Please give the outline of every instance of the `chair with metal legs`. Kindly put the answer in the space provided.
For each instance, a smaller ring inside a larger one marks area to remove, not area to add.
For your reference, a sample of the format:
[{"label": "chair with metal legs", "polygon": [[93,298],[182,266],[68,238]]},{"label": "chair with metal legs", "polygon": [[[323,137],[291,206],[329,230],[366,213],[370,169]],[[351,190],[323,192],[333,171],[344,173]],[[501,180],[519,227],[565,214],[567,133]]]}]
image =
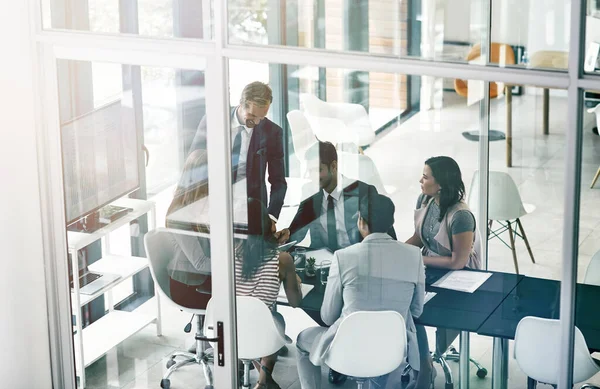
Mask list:
[{"label": "chair with metal legs", "polygon": [[[521,370],[527,375],[527,389],[535,389],[538,382],[547,384],[556,388],[558,383],[560,366],[563,362],[559,352],[561,336],[559,320],[527,316],[522,319],[517,326],[514,341],[514,357]],[[592,358],[583,335],[579,329],[575,326],[575,334],[573,354],[573,382],[584,382],[600,372],[600,367],[597,361]],[[584,384],[581,388],[593,389],[597,387],[590,384]]]},{"label": "chair with metal legs", "polygon": [[[281,333],[274,321],[272,313],[265,303],[257,298],[248,296],[236,296],[237,320],[237,350],[238,358],[242,361],[244,369],[241,385],[242,389],[250,389],[250,371],[252,363],[277,352],[285,345],[292,343],[288,337]],[[208,305],[205,326],[205,333],[209,336],[213,336],[215,331],[214,316],[211,299]],[[260,366],[269,374],[271,374],[264,366]]]},{"label": "chair with metal legs", "polygon": [[[459,362],[460,354],[451,343],[458,336],[459,332],[440,328],[436,329],[436,349],[431,354],[433,362],[440,365],[444,374],[445,389],[454,389],[454,381],[451,369],[447,362],[448,361],[454,361]],[[480,378],[484,379],[489,371],[472,358],[469,358],[470,361],[477,369],[476,375]],[[407,383],[410,379],[410,372],[412,369],[410,365],[407,365],[402,373],[402,381]]]},{"label": "chair with metal legs", "polygon": [[[440,328],[436,329],[436,349],[432,354],[433,363],[438,363],[441,367],[444,373],[445,383],[445,389],[453,389],[454,385],[452,372],[447,362],[448,361],[452,361],[459,362],[460,354],[451,343],[454,341],[459,334],[459,331]],[[477,369],[476,375],[480,378],[486,378],[488,371],[475,360],[470,358],[470,362],[474,364]]]},{"label": "chair with metal legs", "polygon": [[[343,319],[324,357],[324,363],[332,369],[351,378],[356,381],[358,389],[375,387],[370,384],[378,377],[388,374],[397,369],[406,358],[407,339],[405,322],[402,316],[394,311],[358,311],[350,314]],[[361,355],[366,355],[368,358],[357,358]]]},{"label": "chair with metal legs", "polygon": [[[532,262],[535,264],[535,260],[531,248],[520,219],[535,210],[535,206],[530,204],[524,204],[521,198],[517,187],[511,176],[505,172],[489,171],[488,200],[488,240],[497,238],[509,248],[511,249],[516,274],[519,274],[519,268],[517,260],[516,247],[515,243],[516,237],[523,239],[529,254]],[[478,201],[479,172],[475,171],[469,192],[468,201],[471,209],[476,209]],[[508,230],[509,235],[509,244],[504,240],[501,235]],[[494,230],[492,225],[496,221],[500,226]]]},{"label": "chair with metal legs", "polygon": [[590,188],[591,190],[594,187],[597,181],[600,177],[600,167],[599,167],[592,181]]},{"label": "chair with metal legs", "polygon": [[[208,364],[213,364],[213,350],[209,348],[205,350],[203,343],[206,339],[203,332],[206,310],[189,308],[180,305],[173,301],[170,294],[169,279],[167,266],[174,254],[175,243],[174,234],[178,234],[184,239],[208,238],[208,235],[198,233],[161,228],[146,233],[144,239],[145,248],[149,261],[149,266],[152,278],[158,292],[158,299],[176,307],[182,311],[193,314],[192,320],[196,319],[197,330],[195,335],[196,349],[195,353],[183,351],[176,351],[172,353],[170,358],[166,365],[167,369],[160,382],[161,389],[170,389],[170,376],[180,368],[189,364],[197,364],[202,366],[206,382],[205,389],[213,389],[213,381],[212,372]],[[191,332],[191,321],[185,327],[184,332]],[[184,358],[176,361],[180,357]]]}]

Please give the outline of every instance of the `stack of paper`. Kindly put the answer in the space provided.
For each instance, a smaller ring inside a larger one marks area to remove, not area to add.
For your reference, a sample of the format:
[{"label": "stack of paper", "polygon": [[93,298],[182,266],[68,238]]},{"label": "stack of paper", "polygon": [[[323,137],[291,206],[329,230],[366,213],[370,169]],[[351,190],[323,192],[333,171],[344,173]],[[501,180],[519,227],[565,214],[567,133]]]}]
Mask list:
[{"label": "stack of paper", "polygon": [[[284,289],[283,284],[281,284],[279,292],[277,299],[278,302],[283,303],[288,303],[287,297]],[[303,284],[301,285],[302,291],[302,298],[304,298],[314,287],[314,285],[307,284]]]},{"label": "stack of paper", "polygon": [[436,294],[435,292],[427,292],[425,293],[424,304],[425,304],[433,298]]},{"label": "stack of paper", "polygon": [[464,270],[450,271],[431,286],[442,288],[471,293],[475,292],[492,274],[487,272],[479,272]]}]

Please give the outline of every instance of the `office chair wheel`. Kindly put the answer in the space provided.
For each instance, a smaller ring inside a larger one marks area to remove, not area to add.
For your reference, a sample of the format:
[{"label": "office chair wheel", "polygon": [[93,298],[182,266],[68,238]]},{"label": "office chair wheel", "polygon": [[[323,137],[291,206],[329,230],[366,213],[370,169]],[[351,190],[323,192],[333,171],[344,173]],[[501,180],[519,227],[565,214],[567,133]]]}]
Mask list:
[{"label": "office chair wheel", "polygon": [[406,375],[401,375],[401,381],[402,383],[406,383],[410,381],[410,375],[408,374],[404,374]]},{"label": "office chair wheel", "polygon": [[479,378],[483,378],[482,379],[486,377],[488,372],[487,369],[483,368],[477,370],[476,374]]},{"label": "office chair wheel", "polygon": [[161,388],[165,389],[169,389],[170,387],[170,380],[168,379],[162,379],[160,384]]},{"label": "office chair wheel", "polygon": [[212,385],[209,385],[205,386],[205,389],[214,389],[214,386]]},{"label": "office chair wheel", "polygon": [[445,383],[445,389],[454,389],[454,387],[453,383]]},{"label": "office chair wheel", "polygon": [[172,366],[176,364],[175,360],[172,357],[166,364],[166,368],[168,369]]}]

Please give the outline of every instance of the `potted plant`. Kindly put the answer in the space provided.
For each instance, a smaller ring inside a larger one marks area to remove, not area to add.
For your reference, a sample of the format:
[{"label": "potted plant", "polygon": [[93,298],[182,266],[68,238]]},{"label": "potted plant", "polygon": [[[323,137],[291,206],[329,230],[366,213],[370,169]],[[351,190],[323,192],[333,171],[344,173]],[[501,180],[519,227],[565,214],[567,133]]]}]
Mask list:
[{"label": "potted plant", "polygon": [[314,277],[316,274],[315,264],[316,260],[314,257],[309,257],[306,261],[305,273],[306,277]]}]

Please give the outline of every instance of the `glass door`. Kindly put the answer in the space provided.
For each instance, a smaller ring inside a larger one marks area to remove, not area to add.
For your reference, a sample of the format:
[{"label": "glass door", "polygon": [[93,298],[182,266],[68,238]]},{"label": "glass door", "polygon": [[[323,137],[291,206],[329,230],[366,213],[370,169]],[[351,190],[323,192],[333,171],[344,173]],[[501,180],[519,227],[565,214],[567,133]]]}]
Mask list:
[{"label": "glass door", "polygon": [[[114,50],[90,51],[56,46],[44,47],[45,116],[46,136],[44,141],[55,176],[60,177],[54,209],[64,204],[55,224],[61,226],[56,234],[57,248],[55,260],[58,271],[57,283],[70,297],[71,304],[60,309],[63,345],[75,362],[75,387],[190,387],[233,387],[237,373],[237,359],[234,335],[234,309],[231,252],[218,247],[231,247],[232,218],[222,217],[230,212],[231,204],[224,166],[217,153],[223,132],[216,129],[225,104],[207,98],[211,75],[218,67],[199,56],[172,56],[164,58],[151,53]],[[196,130],[210,122],[210,136]],[[211,146],[199,151],[195,146],[199,141]]]}]

